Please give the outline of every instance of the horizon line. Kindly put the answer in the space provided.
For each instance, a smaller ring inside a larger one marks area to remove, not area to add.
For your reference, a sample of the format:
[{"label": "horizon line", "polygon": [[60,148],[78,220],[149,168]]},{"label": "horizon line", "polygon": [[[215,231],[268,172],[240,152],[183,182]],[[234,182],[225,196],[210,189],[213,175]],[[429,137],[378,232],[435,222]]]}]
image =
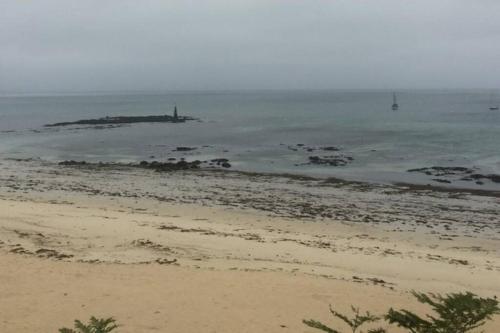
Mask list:
[{"label": "horizon line", "polygon": [[85,96],[128,95],[154,95],[175,94],[194,93],[207,94],[226,93],[279,92],[346,92],[401,92],[424,91],[457,91],[482,92],[500,90],[500,88],[482,87],[484,88],[288,88],[272,88],[260,89],[254,88],[232,89],[149,89],[119,90],[90,90],[32,91],[0,91],[0,97],[28,97]]}]

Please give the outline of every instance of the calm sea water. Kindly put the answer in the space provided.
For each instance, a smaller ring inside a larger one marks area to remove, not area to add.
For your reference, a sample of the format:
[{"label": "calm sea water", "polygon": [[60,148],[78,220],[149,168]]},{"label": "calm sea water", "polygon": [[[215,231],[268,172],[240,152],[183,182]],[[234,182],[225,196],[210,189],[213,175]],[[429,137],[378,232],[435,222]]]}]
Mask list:
[{"label": "calm sea water", "polygon": [[[0,96],[0,158],[22,158],[35,157],[56,161],[69,159],[95,161],[120,161],[165,160],[170,157],[184,157],[189,160],[222,157],[230,159],[234,169],[257,171],[295,173],[376,181],[401,181],[429,182],[426,177],[405,172],[411,168],[437,165],[477,167],[483,173],[500,173],[500,111],[489,111],[490,95],[489,91],[398,91],[399,111],[391,111],[392,92],[378,91],[291,91],[287,92],[237,92],[93,95],[63,96]],[[171,114],[176,103],[181,114],[199,118],[202,122],[189,122],[181,124],[137,124],[111,129],[42,128],[44,124],[57,122],[117,115]],[[341,148],[340,153],[354,157],[352,164],[341,167],[305,165],[311,155],[328,155],[332,152],[309,152],[304,149],[292,150],[299,143],[309,147],[334,146]],[[190,153],[172,152],[178,146],[199,147]],[[494,187],[496,184],[485,184],[482,188]]]}]

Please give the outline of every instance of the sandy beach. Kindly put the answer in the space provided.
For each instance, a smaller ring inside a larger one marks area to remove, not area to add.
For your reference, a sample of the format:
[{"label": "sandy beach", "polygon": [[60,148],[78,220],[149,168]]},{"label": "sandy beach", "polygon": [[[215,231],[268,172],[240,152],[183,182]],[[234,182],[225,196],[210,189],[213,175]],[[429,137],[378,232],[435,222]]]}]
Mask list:
[{"label": "sandy beach", "polygon": [[[199,170],[162,173],[125,166],[63,166],[37,160],[1,160],[0,180],[0,332],[55,332],[59,327],[71,325],[74,318],[85,319],[91,315],[115,317],[121,325],[120,332],[314,332],[301,323],[302,319],[313,318],[331,322],[328,304],[346,312],[352,303],[378,314],[385,313],[391,306],[425,310],[410,295],[411,290],[440,293],[470,291],[486,297],[500,296],[500,242],[499,199],[497,193],[451,190],[401,185],[379,185],[295,176]],[[484,328],[486,333],[499,332],[500,321],[498,317]]]}]

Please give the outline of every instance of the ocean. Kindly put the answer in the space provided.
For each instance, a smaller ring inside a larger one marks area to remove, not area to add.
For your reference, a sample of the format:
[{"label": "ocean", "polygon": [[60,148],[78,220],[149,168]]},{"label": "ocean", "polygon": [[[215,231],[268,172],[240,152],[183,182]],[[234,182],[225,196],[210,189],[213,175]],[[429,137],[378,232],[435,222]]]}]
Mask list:
[{"label": "ocean", "polygon": [[[204,160],[216,158],[228,158],[232,169],[247,171],[300,174],[318,177],[336,177],[351,180],[378,182],[403,182],[488,189],[500,189],[500,183],[490,182],[453,181],[449,184],[437,181],[423,173],[408,173],[407,169],[437,166],[457,166],[471,168],[476,172],[486,174],[500,174],[500,111],[489,111],[490,91],[418,90],[397,91],[399,111],[391,111],[392,91],[261,91],[90,94],[86,95],[0,96],[0,158],[38,158],[51,161],[76,160],[117,162],[164,161],[172,157],[190,160]],[[172,114],[175,103],[181,115],[196,117],[199,121],[180,123],[144,123],[104,129],[73,127],[45,128],[43,124],[111,116]],[[312,163],[310,157],[328,158],[335,156],[346,162],[336,166]],[[190,151],[174,151],[179,146],[197,148]],[[337,147],[338,151],[329,150],[324,147]]]}]

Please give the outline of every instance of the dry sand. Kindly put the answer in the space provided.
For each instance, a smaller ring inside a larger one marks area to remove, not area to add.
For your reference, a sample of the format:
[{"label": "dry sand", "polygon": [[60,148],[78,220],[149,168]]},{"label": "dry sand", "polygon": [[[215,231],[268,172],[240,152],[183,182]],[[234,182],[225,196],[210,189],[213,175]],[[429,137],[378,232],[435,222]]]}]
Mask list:
[{"label": "dry sand", "polygon": [[[409,294],[410,290],[448,292],[469,290],[484,296],[500,296],[500,245],[498,219],[498,199],[457,193],[410,192],[388,187],[367,188],[360,185],[317,185],[304,180],[250,176],[238,174],[182,173],[167,176],[138,170],[97,170],[66,168],[32,162],[5,161],[0,181],[0,332],[56,332],[60,326],[70,326],[74,318],[86,319],[91,315],[115,317],[122,325],[121,332],[314,332],[300,323],[305,317],[329,321],[328,303],[345,312],[351,303],[380,314],[392,306],[424,310]],[[486,326],[486,333],[500,332],[500,319]]]},{"label": "dry sand", "polygon": [[124,333],[141,332],[312,332],[301,323],[302,318],[313,318],[329,321],[328,304],[332,303],[342,310],[347,310],[350,303],[361,304],[368,309],[381,309],[387,305],[406,306],[413,302],[407,294],[378,287],[316,277],[273,272],[212,271],[170,266],[146,265],[93,264],[56,262],[4,254],[0,256],[1,272],[0,298],[0,324],[1,332],[54,332],[63,325],[70,326],[74,318],[87,318],[91,315],[114,316],[124,326],[119,330]]}]

